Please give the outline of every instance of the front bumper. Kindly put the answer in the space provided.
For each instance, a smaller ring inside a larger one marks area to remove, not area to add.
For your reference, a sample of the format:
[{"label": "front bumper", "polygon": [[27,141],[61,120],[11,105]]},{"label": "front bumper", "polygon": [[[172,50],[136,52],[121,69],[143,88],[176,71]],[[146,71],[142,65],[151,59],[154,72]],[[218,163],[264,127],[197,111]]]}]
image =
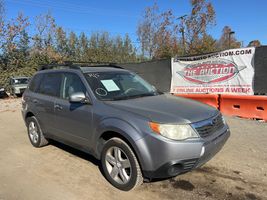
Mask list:
[{"label": "front bumper", "polygon": [[[182,141],[160,140],[152,136],[149,136],[144,139],[137,141],[138,145],[141,145],[142,151],[143,162],[141,164],[143,171],[144,177],[149,179],[158,178],[166,178],[175,176],[192,170],[203,165],[218,153],[228,139],[230,135],[230,131],[227,125],[224,128],[216,132],[213,136],[206,139],[201,139],[185,141]],[[203,148],[205,149],[203,154]]]},{"label": "front bumper", "polygon": [[18,95],[22,95],[26,89],[26,87],[19,87],[14,89],[14,94]]},{"label": "front bumper", "polygon": [[219,135],[215,138],[210,141],[207,141],[204,145],[205,149],[205,153],[199,159],[196,166],[194,167],[196,168],[201,166],[207,162],[219,152],[222,148],[230,136],[230,131],[228,128],[225,132],[220,135]]}]

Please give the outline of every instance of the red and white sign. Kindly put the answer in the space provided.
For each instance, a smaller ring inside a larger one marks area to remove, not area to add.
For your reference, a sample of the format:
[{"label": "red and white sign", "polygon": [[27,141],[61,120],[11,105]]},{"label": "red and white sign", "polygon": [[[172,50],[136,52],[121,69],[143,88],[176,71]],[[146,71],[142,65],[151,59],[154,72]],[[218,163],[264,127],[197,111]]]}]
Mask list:
[{"label": "red and white sign", "polygon": [[172,59],[172,72],[171,93],[212,93],[223,94],[227,93],[234,94],[253,94],[253,86],[252,88],[253,78],[254,74],[253,59],[255,52],[255,47],[249,48],[232,49],[220,52],[198,56],[186,57]]}]

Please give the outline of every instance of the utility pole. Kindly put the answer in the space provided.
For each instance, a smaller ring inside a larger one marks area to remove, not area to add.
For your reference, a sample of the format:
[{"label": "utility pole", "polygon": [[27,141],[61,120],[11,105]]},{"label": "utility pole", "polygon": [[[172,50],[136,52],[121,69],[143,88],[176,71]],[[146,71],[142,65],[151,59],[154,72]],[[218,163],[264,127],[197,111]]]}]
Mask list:
[{"label": "utility pole", "polygon": [[244,41],[241,41],[241,46],[243,49],[244,45]]},{"label": "utility pole", "polygon": [[232,48],[231,47],[231,35],[235,34],[235,32],[234,31],[230,31],[229,33],[229,37],[228,40],[229,38],[228,49]]},{"label": "utility pole", "polygon": [[181,25],[180,32],[182,33],[182,37],[183,49],[183,55],[187,54],[186,53],[186,47],[185,38],[184,23],[184,18],[188,15],[184,15],[179,17],[176,19],[181,20]]}]

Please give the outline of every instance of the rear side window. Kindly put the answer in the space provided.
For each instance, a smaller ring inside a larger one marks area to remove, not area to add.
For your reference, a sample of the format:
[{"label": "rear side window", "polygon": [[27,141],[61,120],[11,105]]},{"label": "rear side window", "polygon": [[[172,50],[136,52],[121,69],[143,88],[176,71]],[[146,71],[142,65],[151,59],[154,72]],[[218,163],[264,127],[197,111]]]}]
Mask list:
[{"label": "rear side window", "polygon": [[39,85],[42,78],[42,74],[36,74],[31,81],[29,86],[29,90],[33,92],[37,92],[36,91]]},{"label": "rear side window", "polygon": [[43,74],[43,77],[37,92],[43,94],[51,96],[59,97],[60,95],[60,89],[62,77],[62,73],[45,73],[47,74]]}]

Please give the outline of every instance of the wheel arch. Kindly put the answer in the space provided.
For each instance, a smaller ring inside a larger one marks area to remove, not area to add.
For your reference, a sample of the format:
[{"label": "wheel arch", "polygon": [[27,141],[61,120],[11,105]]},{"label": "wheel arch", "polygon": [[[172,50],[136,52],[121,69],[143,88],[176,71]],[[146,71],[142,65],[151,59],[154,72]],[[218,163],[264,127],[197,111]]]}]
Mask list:
[{"label": "wheel arch", "polygon": [[138,150],[137,146],[136,146],[134,141],[129,135],[128,137],[124,134],[116,130],[117,131],[112,130],[108,130],[104,132],[103,132],[100,136],[97,142],[96,151],[96,157],[99,159],[101,159],[101,153],[105,143],[106,142],[111,139],[116,137],[119,138],[125,142],[132,150],[135,155],[138,162],[142,170],[143,168],[143,161],[139,151]]},{"label": "wheel arch", "polygon": [[27,111],[24,115],[24,119],[26,127],[27,125],[27,119],[30,117],[35,117],[39,125],[42,129],[42,130],[44,133],[45,135],[46,131],[45,126],[44,125],[37,116],[36,113],[33,112],[29,110],[30,111]]},{"label": "wheel arch", "polygon": [[28,111],[25,116],[25,120],[30,117],[35,116],[33,113],[34,112]]}]

